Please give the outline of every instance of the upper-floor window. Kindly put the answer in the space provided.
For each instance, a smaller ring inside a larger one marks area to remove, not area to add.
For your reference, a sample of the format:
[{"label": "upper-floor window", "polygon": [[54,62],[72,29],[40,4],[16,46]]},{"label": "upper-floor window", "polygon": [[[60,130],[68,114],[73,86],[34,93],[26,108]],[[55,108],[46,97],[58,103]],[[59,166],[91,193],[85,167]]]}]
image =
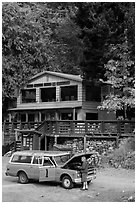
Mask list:
[{"label": "upper-floor window", "polygon": [[87,84],[86,89],[86,101],[95,101],[100,102],[101,100],[101,88],[96,86],[88,86]]},{"label": "upper-floor window", "polygon": [[36,89],[29,89],[25,90],[22,90],[22,103],[31,103],[36,102]]},{"label": "upper-floor window", "polygon": [[41,101],[43,102],[47,102],[56,101],[56,87],[52,87],[50,88],[41,88]]},{"label": "upper-floor window", "polygon": [[67,86],[61,87],[61,100],[64,101],[68,101],[77,100],[78,97],[76,96],[78,96],[77,91],[78,93],[77,88],[78,90],[77,85],[73,86]]}]

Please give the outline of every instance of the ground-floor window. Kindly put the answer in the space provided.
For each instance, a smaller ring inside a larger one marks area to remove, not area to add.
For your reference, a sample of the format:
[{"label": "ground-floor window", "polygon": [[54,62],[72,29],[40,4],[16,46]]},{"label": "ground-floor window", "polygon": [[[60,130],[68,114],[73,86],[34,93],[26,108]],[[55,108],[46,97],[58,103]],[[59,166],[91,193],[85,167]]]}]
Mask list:
[{"label": "ground-floor window", "polygon": [[86,120],[98,120],[98,113],[86,113]]},{"label": "ground-floor window", "polygon": [[20,119],[21,117],[21,122],[26,122],[26,114],[21,114]]},{"label": "ground-floor window", "polygon": [[71,113],[61,113],[61,119],[64,120],[73,120],[73,114]]},{"label": "ground-floor window", "polygon": [[[73,113],[71,112],[63,112],[65,113],[61,113],[61,120],[73,120]],[[75,120],[77,120],[77,113],[75,113]]]},{"label": "ground-floor window", "polygon": [[45,119],[45,113],[41,113],[41,121],[44,121]]},{"label": "ground-floor window", "polygon": [[35,114],[30,114],[32,113],[28,114],[28,122],[34,122],[35,120]]}]

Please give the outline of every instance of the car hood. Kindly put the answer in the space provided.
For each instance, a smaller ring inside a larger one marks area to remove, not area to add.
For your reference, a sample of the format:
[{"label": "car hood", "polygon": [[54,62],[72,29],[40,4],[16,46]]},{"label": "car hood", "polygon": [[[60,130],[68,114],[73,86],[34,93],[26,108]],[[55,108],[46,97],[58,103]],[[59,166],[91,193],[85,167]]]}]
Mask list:
[{"label": "car hood", "polygon": [[90,152],[92,153],[80,153],[76,154],[73,156],[66,162],[62,165],[60,166],[62,167],[67,166],[65,165],[75,162],[73,161],[77,162],[75,161],[81,161],[81,157],[86,156],[84,157],[88,158],[96,153],[94,152]]}]

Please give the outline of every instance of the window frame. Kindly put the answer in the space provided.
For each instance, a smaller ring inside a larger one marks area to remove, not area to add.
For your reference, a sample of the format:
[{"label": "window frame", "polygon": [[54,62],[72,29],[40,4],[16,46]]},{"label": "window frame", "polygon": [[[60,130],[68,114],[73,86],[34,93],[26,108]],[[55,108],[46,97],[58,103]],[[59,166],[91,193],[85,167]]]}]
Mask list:
[{"label": "window frame", "polygon": [[[55,164],[51,161],[50,157],[44,156],[43,157],[43,162],[42,166],[45,167],[55,167]],[[51,162],[52,166],[44,166],[44,159],[46,158]]]}]

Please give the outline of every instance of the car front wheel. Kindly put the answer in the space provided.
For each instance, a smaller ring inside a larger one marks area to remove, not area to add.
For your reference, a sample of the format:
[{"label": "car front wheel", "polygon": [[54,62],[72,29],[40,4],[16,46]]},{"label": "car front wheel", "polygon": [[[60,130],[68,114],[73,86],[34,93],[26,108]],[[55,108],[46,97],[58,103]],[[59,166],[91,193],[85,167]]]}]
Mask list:
[{"label": "car front wheel", "polygon": [[67,189],[69,189],[73,188],[73,184],[72,179],[68,176],[64,176],[62,180],[62,186]]},{"label": "car front wheel", "polygon": [[28,178],[25,172],[23,172],[23,171],[19,173],[18,178],[19,183],[25,184],[28,183]]}]

